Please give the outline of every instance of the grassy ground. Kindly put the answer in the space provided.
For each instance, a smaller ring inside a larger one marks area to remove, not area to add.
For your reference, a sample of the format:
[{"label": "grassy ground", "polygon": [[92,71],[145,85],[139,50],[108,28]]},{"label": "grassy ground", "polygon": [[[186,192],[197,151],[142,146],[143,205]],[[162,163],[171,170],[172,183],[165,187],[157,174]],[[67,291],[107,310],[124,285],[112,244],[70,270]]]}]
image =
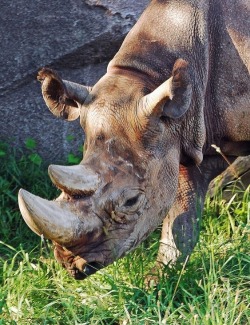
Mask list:
[{"label": "grassy ground", "polygon": [[244,193],[237,194],[230,202],[226,203],[219,199],[212,202],[206,201],[200,241],[188,262],[184,265],[174,268],[161,278],[157,287],[145,288],[144,278],[153,265],[157,252],[160,230],[155,231],[148,240],[125,258],[81,282],[69,278],[65,271],[55,262],[50,248],[46,248],[40,238],[31,232],[22,219],[18,210],[16,196],[19,187],[23,187],[43,197],[52,198],[57,195],[56,189],[52,187],[41,161],[33,152],[23,157],[12,152],[4,145],[0,143],[0,324],[136,324],[187,324],[216,325],[250,324],[250,222],[250,198],[249,189]]}]

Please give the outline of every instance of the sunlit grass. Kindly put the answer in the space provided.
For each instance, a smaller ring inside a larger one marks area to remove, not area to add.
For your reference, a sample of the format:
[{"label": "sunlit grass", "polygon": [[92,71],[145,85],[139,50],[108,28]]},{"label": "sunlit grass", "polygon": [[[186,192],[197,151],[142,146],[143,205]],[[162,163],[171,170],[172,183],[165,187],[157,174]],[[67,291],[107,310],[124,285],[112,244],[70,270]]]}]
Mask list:
[{"label": "sunlit grass", "polygon": [[143,244],[127,256],[83,281],[75,281],[55,262],[52,251],[48,251],[39,237],[33,234],[26,225],[21,217],[17,207],[16,196],[19,187],[24,187],[35,193],[44,197],[54,197],[57,193],[49,181],[45,167],[35,165],[24,157],[18,158],[4,146],[7,155],[1,156],[0,173],[0,280],[0,324],[146,324],[186,324],[217,325],[250,324],[250,211],[249,188],[243,193],[237,193],[228,203],[219,197],[214,201],[207,198],[199,243],[187,263],[166,271],[159,281],[158,285],[147,288],[144,282],[145,277],[152,267],[157,253],[160,230],[156,230]]}]

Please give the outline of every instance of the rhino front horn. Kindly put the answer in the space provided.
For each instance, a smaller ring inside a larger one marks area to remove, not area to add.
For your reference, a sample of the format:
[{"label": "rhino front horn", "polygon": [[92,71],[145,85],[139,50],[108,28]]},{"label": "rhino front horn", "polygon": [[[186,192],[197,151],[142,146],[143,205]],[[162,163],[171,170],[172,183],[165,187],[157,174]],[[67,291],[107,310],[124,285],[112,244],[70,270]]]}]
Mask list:
[{"label": "rhino front horn", "polygon": [[94,216],[90,218],[86,216],[77,216],[71,211],[70,206],[67,202],[57,201],[49,201],[36,196],[22,189],[18,193],[18,201],[20,210],[23,217],[28,226],[39,236],[44,235],[44,237],[56,241],[58,244],[66,246],[84,238],[87,234],[101,227],[102,225],[101,221],[98,217]]}]

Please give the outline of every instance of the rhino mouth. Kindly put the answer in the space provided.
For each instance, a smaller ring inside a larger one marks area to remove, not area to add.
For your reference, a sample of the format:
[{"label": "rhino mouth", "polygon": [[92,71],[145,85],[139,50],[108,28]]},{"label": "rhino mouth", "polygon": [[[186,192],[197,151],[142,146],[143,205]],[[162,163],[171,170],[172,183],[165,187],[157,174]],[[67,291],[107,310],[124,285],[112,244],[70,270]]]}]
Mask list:
[{"label": "rhino mouth", "polygon": [[83,280],[87,278],[88,276],[92,275],[104,267],[104,265],[97,261],[87,262],[81,257],[80,256],[76,256],[69,251],[63,247],[56,243],[55,242],[54,255],[58,263],[60,264],[66,269],[70,276],[71,276],[76,280]]},{"label": "rhino mouth", "polygon": [[95,262],[91,263],[88,263],[88,265],[86,265],[83,271],[80,270],[76,268],[68,269],[67,270],[70,275],[76,280],[83,280],[92,275],[98,271],[103,267],[101,266],[100,268],[99,263]]},{"label": "rhino mouth", "polygon": [[97,262],[91,262],[93,263],[88,263],[85,267],[82,273],[83,273],[85,279],[88,275],[89,276],[95,273],[101,269],[102,268],[104,267],[99,263]]}]

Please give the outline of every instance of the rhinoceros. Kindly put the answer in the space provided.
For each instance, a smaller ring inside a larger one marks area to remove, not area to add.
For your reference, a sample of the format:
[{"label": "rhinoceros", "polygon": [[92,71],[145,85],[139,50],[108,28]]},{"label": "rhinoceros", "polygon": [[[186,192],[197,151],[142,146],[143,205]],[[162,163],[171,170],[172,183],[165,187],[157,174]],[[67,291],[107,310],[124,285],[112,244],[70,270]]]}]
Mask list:
[{"label": "rhinoceros", "polygon": [[106,73],[92,88],[64,80],[54,71],[49,68],[40,69],[38,77],[42,84],[42,93],[47,106],[54,115],[70,121],[78,118],[85,133],[84,156],[80,164],[73,166],[50,165],[48,170],[51,180],[63,192],[54,202],[40,198],[22,189],[19,193],[20,210],[28,226],[36,233],[53,241],[55,257],[75,279],[83,279],[120,258],[133,249],[163,222],[158,259],[159,265],[175,263],[191,253],[198,240],[202,209],[209,182],[226,168],[237,156],[250,154],[250,37],[249,0],[217,0],[153,0],[126,37],[118,52],[108,65]]}]

